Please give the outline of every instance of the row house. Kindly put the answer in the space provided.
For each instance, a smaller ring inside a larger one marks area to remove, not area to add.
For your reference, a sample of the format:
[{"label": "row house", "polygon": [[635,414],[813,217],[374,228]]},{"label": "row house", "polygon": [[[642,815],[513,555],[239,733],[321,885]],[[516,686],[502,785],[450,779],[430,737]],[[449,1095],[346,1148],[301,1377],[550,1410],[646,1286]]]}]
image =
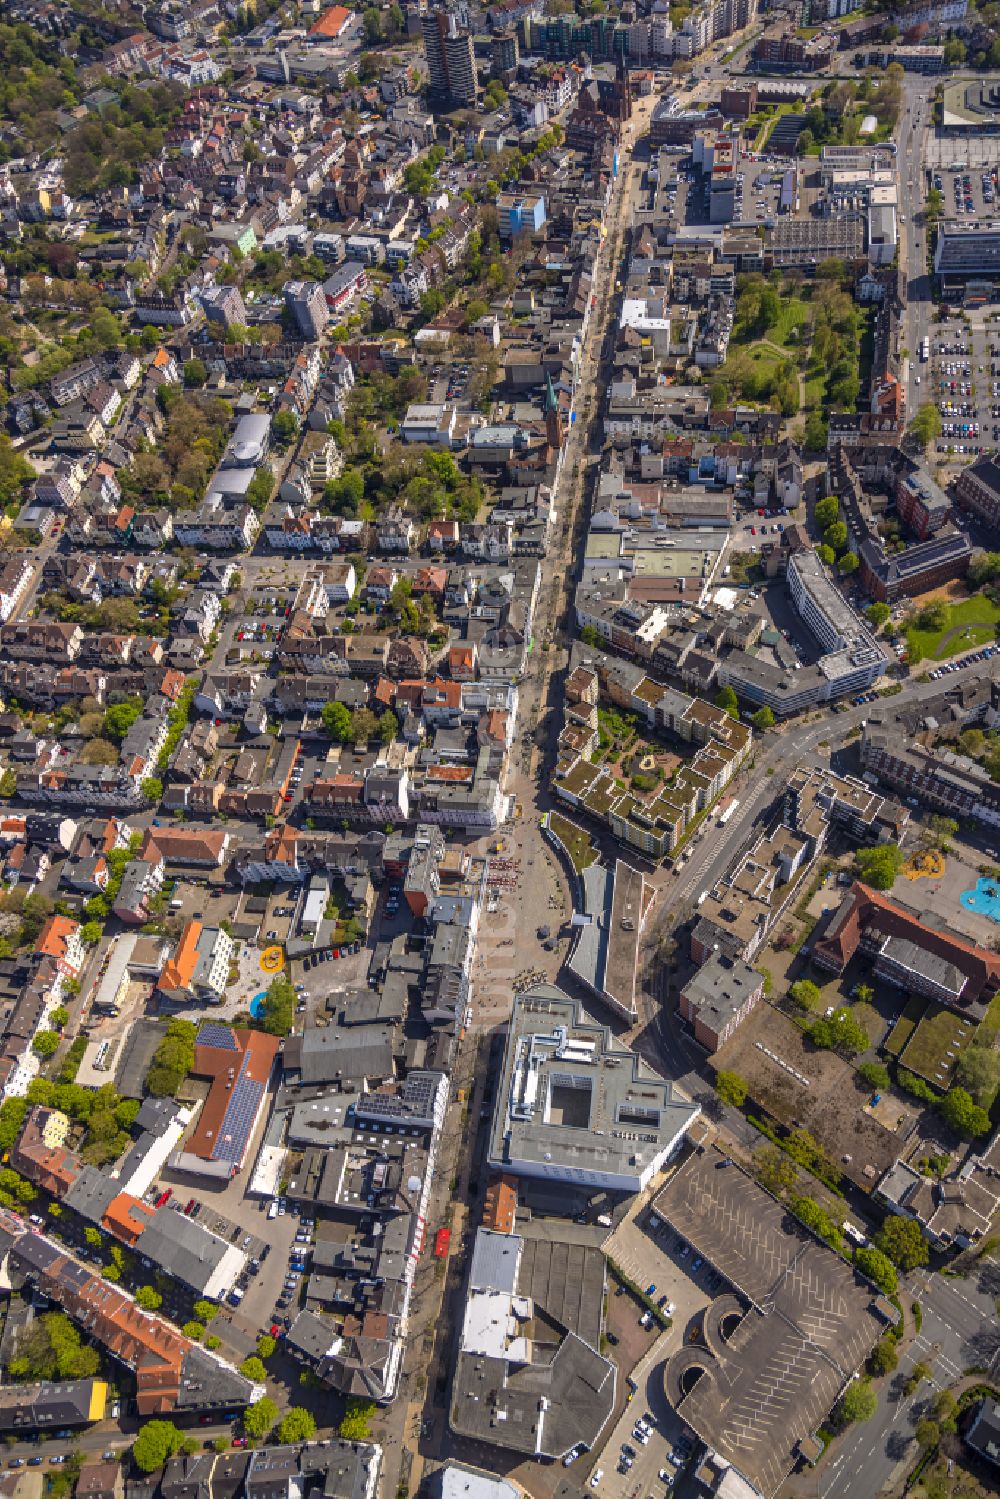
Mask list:
[{"label": "row house", "polygon": [[0,622],[6,623],[16,612],[32,585],[37,575],[37,567],[25,557],[14,554],[0,569]]},{"label": "row house", "polygon": [[206,501],[194,511],[178,514],[174,521],[174,535],[179,544],[200,549],[248,551],[252,548],[260,532],[260,521],[250,505],[242,504],[226,509],[220,496],[216,496],[217,504]]},{"label": "row house", "polygon": [[79,656],[84,639],[84,632],[78,624],[67,624],[46,620],[34,620],[5,625],[0,630],[0,650],[5,658],[17,661],[52,661],[57,662],[74,661]]}]

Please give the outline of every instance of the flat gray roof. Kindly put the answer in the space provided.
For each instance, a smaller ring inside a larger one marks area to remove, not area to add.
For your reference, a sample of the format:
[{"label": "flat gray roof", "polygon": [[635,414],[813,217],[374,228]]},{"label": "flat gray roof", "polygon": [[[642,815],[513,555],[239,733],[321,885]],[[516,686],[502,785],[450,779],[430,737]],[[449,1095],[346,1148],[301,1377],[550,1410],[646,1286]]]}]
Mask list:
[{"label": "flat gray roof", "polygon": [[[719,1299],[717,1317],[708,1307],[704,1342],[684,1345],[669,1361],[664,1375],[667,1395],[684,1420],[766,1497],[774,1493],[796,1460],[798,1443],[814,1433],[885,1328],[875,1310],[876,1290],[833,1251],[818,1241],[731,1160],[715,1149],[693,1153],[654,1201],[654,1210],[751,1302],[748,1310],[732,1295]],[[737,1326],[724,1332],[725,1320],[741,1316]]]},{"label": "flat gray roof", "polygon": [[613,1190],[635,1190],[639,1178],[646,1180],[698,1115],[698,1107],[646,1067],[638,1055],[616,1042],[609,1030],[587,1019],[579,1004],[553,986],[541,984],[515,998],[491,1131],[489,1163],[497,1168],[603,1185]]}]

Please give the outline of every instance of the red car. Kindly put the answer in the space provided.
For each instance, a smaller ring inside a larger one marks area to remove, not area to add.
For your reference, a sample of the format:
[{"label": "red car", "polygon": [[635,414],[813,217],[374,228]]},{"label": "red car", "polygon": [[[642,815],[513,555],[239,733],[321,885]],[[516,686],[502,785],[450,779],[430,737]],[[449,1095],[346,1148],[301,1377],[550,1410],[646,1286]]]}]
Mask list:
[{"label": "red car", "polygon": [[765,513],[764,508],[760,507],[757,511],[758,516],[763,517]]},{"label": "red car", "polygon": [[155,1207],[159,1208],[165,1205],[172,1195],[172,1188],[168,1188],[156,1199]]},{"label": "red car", "polygon": [[248,1438],[245,1436],[239,1436],[234,1438],[232,1444],[234,1448],[246,1448],[248,1445]]},{"label": "red car", "polygon": [[433,1256],[442,1259],[446,1258],[448,1254],[450,1243],[451,1231],[447,1228],[442,1228],[437,1231],[433,1250]]},{"label": "red car", "polygon": [[281,1336],[282,1330],[278,1323],[272,1323],[270,1327],[270,1335],[276,1338]]},{"label": "red car", "polygon": [[756,533],[756,528],[755,526],[751,526],[751,535],[754,536],[758,533]]}]

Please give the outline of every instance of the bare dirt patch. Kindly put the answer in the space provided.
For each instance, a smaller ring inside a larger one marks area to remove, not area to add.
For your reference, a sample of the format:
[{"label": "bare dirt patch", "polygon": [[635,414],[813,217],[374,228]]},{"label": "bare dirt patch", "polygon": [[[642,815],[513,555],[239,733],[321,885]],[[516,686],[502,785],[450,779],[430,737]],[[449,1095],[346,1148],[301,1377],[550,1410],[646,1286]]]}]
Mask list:
[{"label": "bare dirt patch", "polygon": [[[864,1111],[870,1092],[858,1079],[854,1066],[832,1052],[815,1050],[797,1025],[765,1001],[739,1028],[735,1035],[713,1058],[716,1068],[736,1071],[748,1084],[750,1095],[768,1114],[790,1128],[804,1128],[811,1133],[838,1170],[869,1192],[900,1151],[901,1140]],[[808,1085],[798,1080],[796,1073],[808,1080]],[[787,1065],[774,1061],[767,1051]]]}]

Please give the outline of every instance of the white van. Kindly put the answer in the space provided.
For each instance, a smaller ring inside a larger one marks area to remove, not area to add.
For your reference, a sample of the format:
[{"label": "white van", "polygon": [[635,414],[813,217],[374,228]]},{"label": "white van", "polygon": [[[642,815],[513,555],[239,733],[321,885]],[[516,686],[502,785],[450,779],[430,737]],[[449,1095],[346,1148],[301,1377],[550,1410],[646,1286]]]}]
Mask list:
[{"label": "white van", "polygon": [[274,1219],[278,1214],[278,1202],[275,1198],[270,1204],[268,1208],[267,1215],[268,1219]]}]

